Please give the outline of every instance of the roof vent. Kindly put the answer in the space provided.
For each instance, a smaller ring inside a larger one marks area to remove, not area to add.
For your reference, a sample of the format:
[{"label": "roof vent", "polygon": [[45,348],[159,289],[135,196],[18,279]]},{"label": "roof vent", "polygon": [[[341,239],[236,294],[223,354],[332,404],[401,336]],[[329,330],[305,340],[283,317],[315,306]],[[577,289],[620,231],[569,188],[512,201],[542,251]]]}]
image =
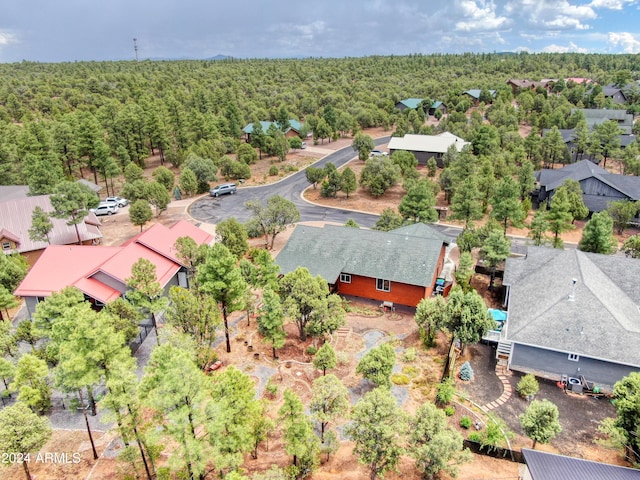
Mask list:
[{"label": "roof vent", "polygon": [[577,281],[577,279],[573,278],[572,281],[572,288],[568,298],[569,301],[575,301],[575,288]]}]

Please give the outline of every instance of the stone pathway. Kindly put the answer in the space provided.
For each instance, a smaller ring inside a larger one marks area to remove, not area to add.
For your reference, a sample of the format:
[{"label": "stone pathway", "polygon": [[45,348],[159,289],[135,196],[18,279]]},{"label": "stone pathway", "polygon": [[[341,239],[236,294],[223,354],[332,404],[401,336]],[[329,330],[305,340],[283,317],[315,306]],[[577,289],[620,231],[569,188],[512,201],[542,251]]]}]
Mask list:
[{"label": "stone pathway", "polygon": [[496,374],[498,378],[501,382],[503,386],[503,391],[501,395],[498,399],[481,406],[481,409],[486,412],[488,412],[502,405],[509,400],[512,394],[512,388],[510,383],[506,375],[503,367],[499,365],[496,365]]}]

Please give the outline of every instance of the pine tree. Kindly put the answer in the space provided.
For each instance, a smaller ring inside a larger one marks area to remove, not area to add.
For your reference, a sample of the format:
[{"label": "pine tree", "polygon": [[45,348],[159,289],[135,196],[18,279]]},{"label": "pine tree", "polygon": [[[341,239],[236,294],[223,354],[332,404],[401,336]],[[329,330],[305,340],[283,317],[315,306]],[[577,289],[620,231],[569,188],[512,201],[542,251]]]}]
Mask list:
[{"label": "pine tree", "polygon": [[259,311],[257,322],[258,322],[258,331],[264,338],[267,342],[271,343],[273,354],[273,358],[277,360],[276,350],[284,346],[286,335],[283,327],[284,321],[284,314],[282,305],[279,297],[271,288],[267,287],[263,291],[262,305]]}]

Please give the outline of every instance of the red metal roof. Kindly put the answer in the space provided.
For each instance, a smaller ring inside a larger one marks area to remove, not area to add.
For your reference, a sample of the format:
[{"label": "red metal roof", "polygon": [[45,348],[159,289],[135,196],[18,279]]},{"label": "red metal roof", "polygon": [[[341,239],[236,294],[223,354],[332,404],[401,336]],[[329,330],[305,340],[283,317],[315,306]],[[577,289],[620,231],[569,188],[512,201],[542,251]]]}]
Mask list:
[{"label": "red metal roof", "polygon": [[133,243],[123,247],[119,247],[120,251],[101,265],[98,270],[125,284],[127,279],[131,276],[131,267],[141,258],[145,258],[155,265],[158,282],[164,287],[180,268],[179,264],[137,243]]},{"label": "red metal roof", "polygon": [[[199,244],[212,242],[213,238],[210,234],[187,222],[181,221],[169,228],[158,224],[118,247],[101,246],[55,245],[48,246],[15,292],[16,295],[26,297],[45,297],[68,286],[75,286],[90,297],[106,303],[116,299],[126,290],[126,281],[131,275],[131,267],[141,258],[145,258],[155,265],[158,282],[164,287],[171,280],[181,267],[175,256],[174,242],[181,236],[190,236]],[[108,281],[100,275],[105,275],[111,278],[113,282]]]},{"label": "red metal roof", "polygon": [[15,295],[26,297],[32,296],[39,297],[45,297],[68,286],[76,286],[83,291],[80,285],[86,285],[81,281],[86,279],[87,274],[94,271],[103,263],[120,251],[120,247],[107,247],[68,245],[50,245],[44,251],[41,256],[15,291]]},{"label": "red metal roof", "polygon": [[174,246],[177,239],[181,237],[187,236],[193,239],[198,245],[211,243],[213,236],[192,224],[186,221],[182,220],[168,228],[160,224],[156,224],[144,232],[131,239],[128,243],[138,243],[180,264],[180,262],[176,255],[176,251]]}]

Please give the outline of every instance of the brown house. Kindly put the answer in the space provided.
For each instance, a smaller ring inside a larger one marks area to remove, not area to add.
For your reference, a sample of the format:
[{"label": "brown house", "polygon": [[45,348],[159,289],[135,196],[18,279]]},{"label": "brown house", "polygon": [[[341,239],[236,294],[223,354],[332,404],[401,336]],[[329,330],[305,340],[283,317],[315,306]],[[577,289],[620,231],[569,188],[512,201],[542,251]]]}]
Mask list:
[{"label": "brown house", "polygon": [[[46,212],[54,211],[48,195],[14,198],[8,200],[0,201],[0,245],[3,254],[18,253],[24,255],[32,267],[48,245],[65,245],[78,243],[78,238],[74,225],[67,225],[66,219],[49,218],[53,226],[48,236],[50,241],[34,241],[29,238],[29,229],[31,228],[32,214],[35,208],[39,207]],[[100,242],[102,235],[99,228],[100,223],[96,216],[90,212],[77,227],[82,245],[89,245]]]},{"label": "brown house", "polygon": [[319,275],[326,279],[331,289],[337,293],[415,307],[421,299],[430,297],[435,288],[436,280],[445,275],[446,254],[450,239],[426,224],[415,224],[388,232],[327,225],[323,227],[298,225],[283,249],[275,259],[284,274],[305,266],[313,276]]}]

